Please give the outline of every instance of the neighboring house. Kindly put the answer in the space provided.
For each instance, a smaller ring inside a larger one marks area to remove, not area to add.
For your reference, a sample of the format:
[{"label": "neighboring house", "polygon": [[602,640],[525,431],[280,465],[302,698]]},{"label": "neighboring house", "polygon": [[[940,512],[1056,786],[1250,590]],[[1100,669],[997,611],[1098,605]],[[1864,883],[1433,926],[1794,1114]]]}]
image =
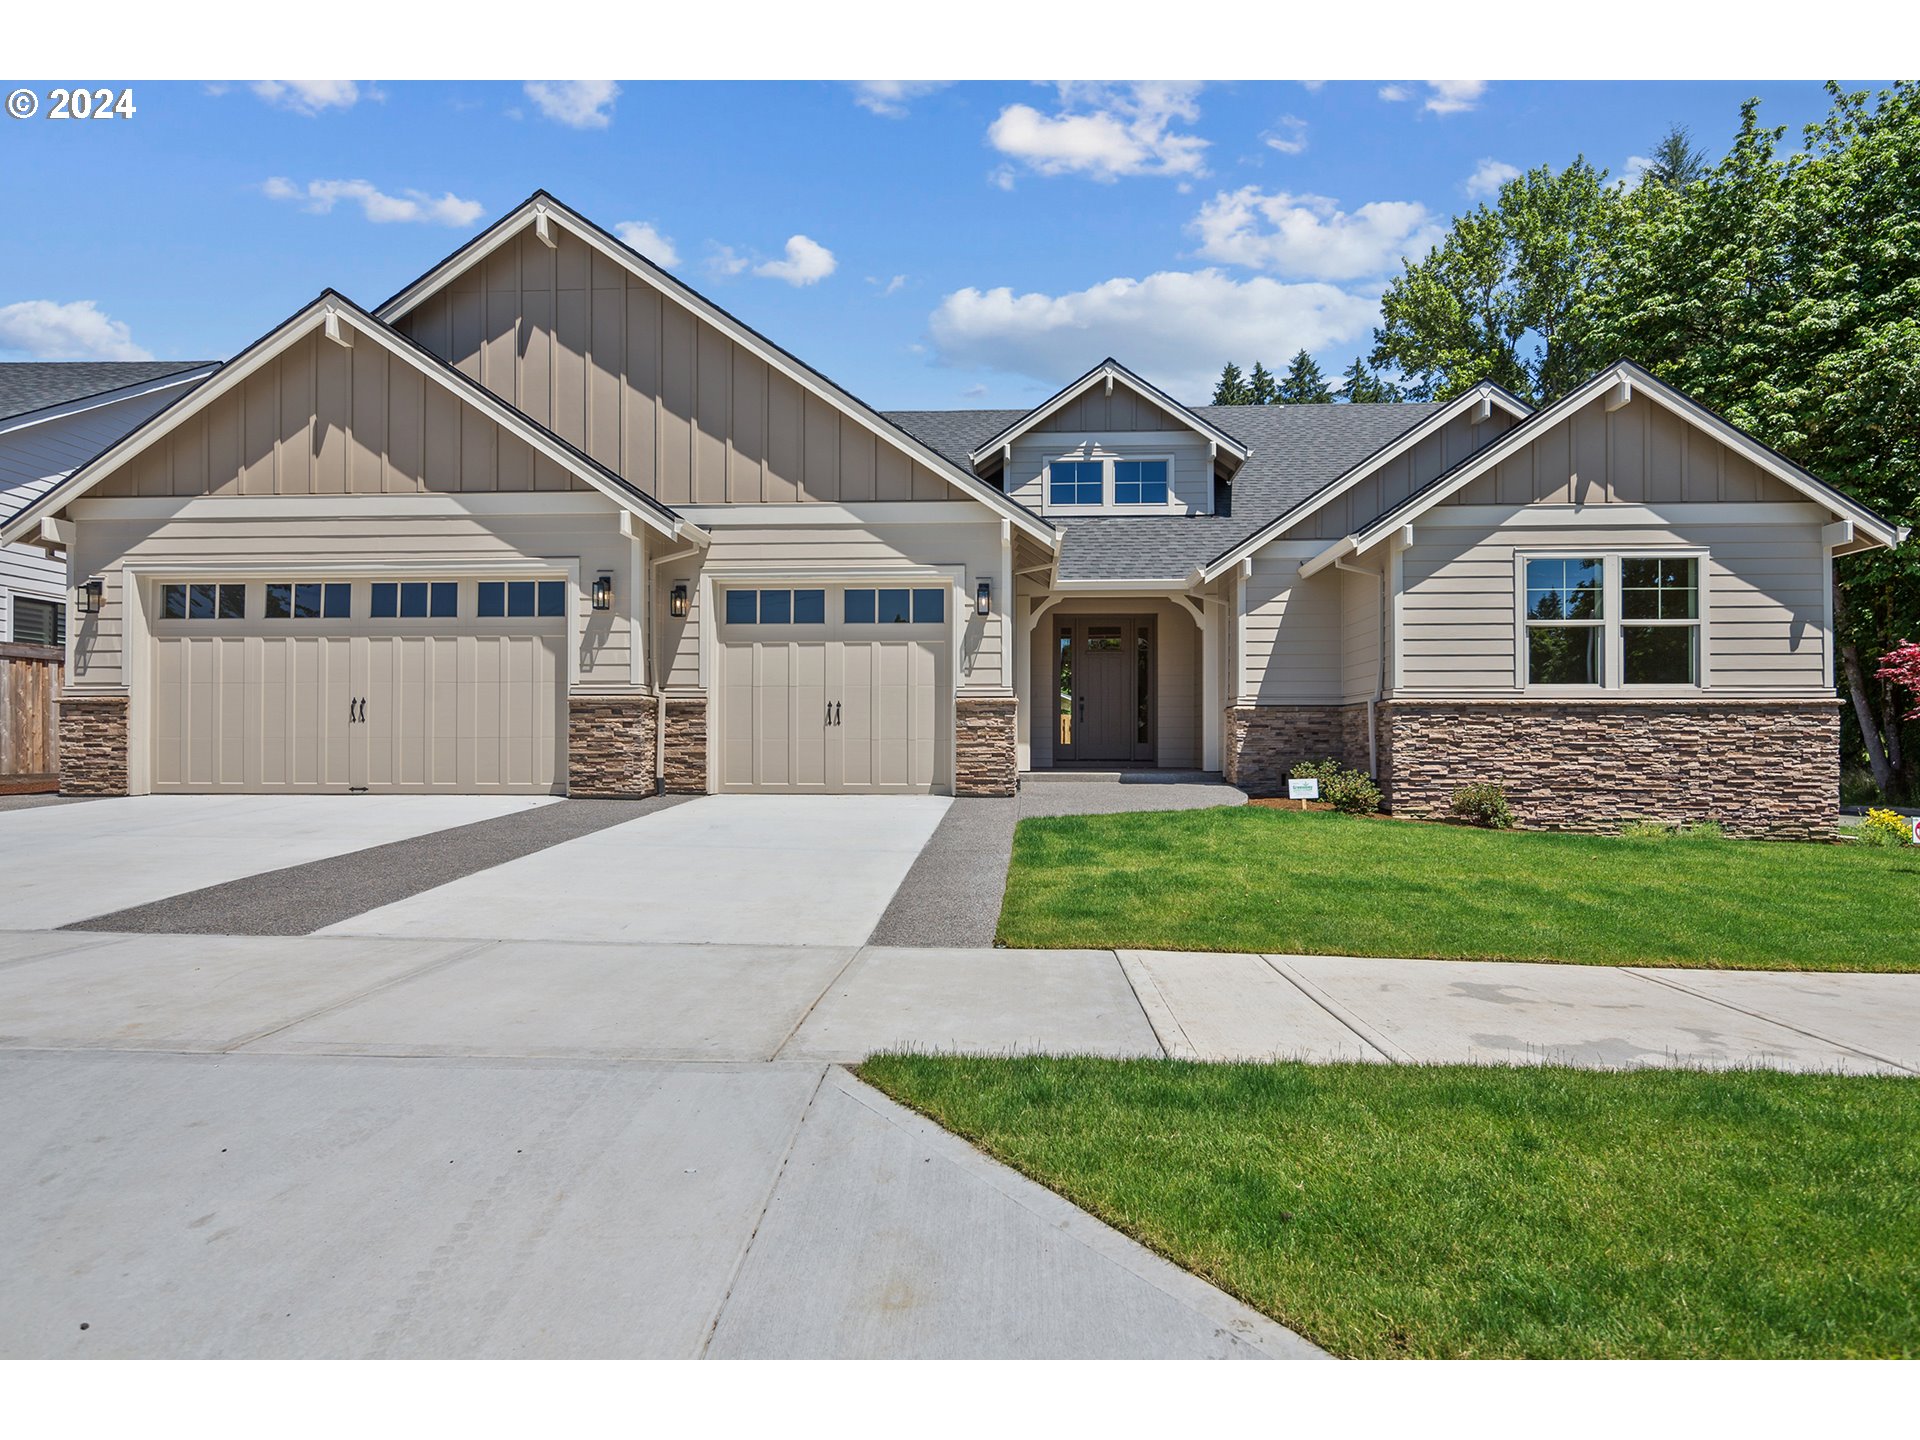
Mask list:
[{"label": "neighboring house", "polygon": [[[0,519],[38,499],[60,480],[213,372],[208,362],[0,362]],[[66,565],[36,545],[0,545],[0,641],[49,645],[65,643],[67,613]]]},{"label": "neighboring house", "polygon": [[634,795],[671,791],[1011,793],[1022,770],[1062,766],[1200,768],[1270,793],[1295,759],[1333,755],[1377,774],[1395,810],[1431,814],[1468,780],[1505,781],[1526,823],[1598,827],[1628,816],[1721,820],[1739,832],[1812,833],[1832,824],[1838,767],[1830,608],[1832,556],[1899,541],[1894,527],[1629,364],[1616,365],[1538,414],[1490,384],[1444,404],[1186,408],[1111,359],[1033,410],[878,413],[547,195],[538,194],[371,314],[330,290],[15,518],[2,537],[66,548],[78,608],[63,715],[63,783],[72,791],[429,790]]}]

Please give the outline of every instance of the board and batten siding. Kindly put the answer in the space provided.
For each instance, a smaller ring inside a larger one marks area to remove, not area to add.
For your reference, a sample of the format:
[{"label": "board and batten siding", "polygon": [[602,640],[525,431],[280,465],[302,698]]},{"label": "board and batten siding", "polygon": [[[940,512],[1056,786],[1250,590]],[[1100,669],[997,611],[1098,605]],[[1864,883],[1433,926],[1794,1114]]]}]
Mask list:
[{"label": "board and batten siding", "polygon": [[1469,412],[1455,417],[1439,430],[1427,436],[1288,529],[1286,540],[1320,539],[1333,540],[1356,532],[1434,479],[1510,430],[1516,422],[1511,415],[1496,405],[1486,421],[1475,424]]},{"label": "board and batten siding", "polygon": [[[65,477],[177,398],[187,388],[183,384],[0,431],[0,516],[10,515],[34,502]],[[11,597],[16,594],[66,603],[65,561],[51,559],[37,546],[18,544],[0,547],[0,642],[12,637]]]},{"label": "board and batten siding", "polygon": [[[658,618],[664,684],[672,691],[699,691],[701,634],[704,623],[700,578],[708,579],[717,594],[737,574],[741,585],[776,582],[762,577],[792,575],[796,585],[885,584],[884,572],[922,567],[965,567],[961,590],[949,599],[950,616],[961,626],[959,690],[1001,692],[1012,687],[1011,667],[1004,662],[1007,599],[1000,596],[1000,523],[983,513],[982,523],[806,525],[716,525],[705,554],[662,565],[656,577],[655,613]],[[994,580],[996,600],[992,616],[979,617],[970,602],[978,578]],[[680,620],[670,617],[667,599],[676,580],[689,585],[689,614]],[[805,579],[809,573],[871,573],[873,580]],[[899,584],[923,584],[924,580],[902,579]]]},{"label": "board and batten siding", "polygon": [[89,492],[97,496],[372,495],[506,491],[569,491],[589,488],[465,398],[373,342],[343,348],[315,332],[296,341],[282,354],[122,465]]},{"label": "board and batten siding", "polygon": [[398,328],[506,401],[665,504],[900,501],[954,499],[951,483],[895,444],[803,388],[687,308],[561,228],[551,249],[529,231],[506,243],[400,319]]},{"label": "board and batten siding", "polygon": [[1109,392],[1100,383],[1095,385],[1038,422],[1031,433],[1080,434],[1116,432],[1170,431],[1190,429],[1191,419],[1179,416],[1123,384],[1114,384]]},{"label": "board and batten siding", "polygon": [[[470,561],[497,568],[517,561],[561,563],[578,560],[580,582],[571,600],[578,617],[580,688],[631,688],[631,597],[626,594],[631,542],[619,532],[615,507],[553,515],[355,515],[350,496],[326,517],[294,517],[276,512],[269,500],[257,516],[156,519],[105,518],[89,513],[92,497],[76,502],[76,564],[81,573],[100,574],[105,582],[101,611],[69,627],[70,683],[90,688],[124,686],[129,682],[124,649],[126,563],[187,578],[221,578],[199,566],[248,567],[248,573],[272,580],[276,563],[298,563],[307,579],[313,567],[379,565],[383,578],[410,579],[409,565],[436,565],[441,574]],[[592,612],[589,586],[602,569],[616,575],[614,610]]]},{"label": "board and batten siding", "polygon": [[[1170,497],[1190,514],[1212,513],[1212,466],[1206,441],[1184,430],[1176,440],[1156,439],[1150,434],[1101,431],[1091,440],[1087,432],[1059,433],[1035,430],[1013,442],[1013,457],[1004,474],[1009,495],[1037,513],[1046,510],[1045,469],[1055,459],[1171,458]],[[1127,513],[1123,506],[1110,513]]]}]

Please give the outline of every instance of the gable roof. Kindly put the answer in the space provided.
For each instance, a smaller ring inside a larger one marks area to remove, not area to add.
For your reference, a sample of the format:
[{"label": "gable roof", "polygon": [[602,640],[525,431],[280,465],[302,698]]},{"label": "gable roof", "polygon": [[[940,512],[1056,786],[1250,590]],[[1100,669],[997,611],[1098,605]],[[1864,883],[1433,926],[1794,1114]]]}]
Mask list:
[{"label": "gable roof", "polygon": [[1568,417],[1617,387],[1626,387],[1629,394],[1643,394],[1748,459],[1769,475],[1855,524],[1873,545],[1899,545],[1907,532],[1732,425],[1728,421],[1631,362],[1619,360],[1558,401],[1539,410],[1354,533],[1335,542],[1301,568],[1305,575],[1346,554],[1364,552],[1396,529],[1418,517]]},{"label": "gable roof", "polygon": [[1175,417],[1186,421],[1196,432],[1243,463],[1249,455],[1248,448],[1198,410],[1182,405],[1110,356],[1051,397],[1022,414],[972,449],[967,459],[973,467],[991,459],[1006,446],[1099,384],[1110,392],[1113,383],[1120,383]]},{"label": "gable roof", "polygon": [[687,309],[806,390],[913,457],[1032,536],[1051,551],[1058,547],[1058,533],[1046,520],[979,479],[973,471],[908,433],[893,421],[544,190],[539,191],[375,309],[375,315],[391,325],[528,227],[558,226]]},{"label": "gable roof", "polygon": [[283,353],[290,345],[316,330],[344,323],[356,336],[364,335],[429,378],[451,390],[590,487],[607,496],[663,535],[705,542],[706,533],[537,422],[502,401],[467,376],[330,288],[216,371],[213,375],[92,459],[10,518],[0,530],[0,541],[15,542],[37,534],[37,522],[82,495],[107,474],[167,434]]},{"label": "gable roof", "polygon": [[155,361],[145,362],[0,362],[0,423],[18,420],[31,424],[45,410],[48,418],[83,407],[76,402],[89,401],[96,406],[149,391],[168,379],[179,385],[213,372],[218,361]]},{"label": "gable roof", "polygon": [[1260,529],[1199,567],[1197,580],[1210,581],[1308,517],[1462,415],[1483,406],[1497,406],[1520,420],[1532,414],[1532,407],[1490,380],[1476,385],[1453,400],[1425,406],[1426,414],[1357,463],[1331,484],[1313,492]]},{"label": "gable roof", "polygon": [[[1065,580],[1163,581],[1183,587],[1194,569],[1249,538],[1284,513],[1341,479],[1356,465],[1443,407],[1429,402],[1276,405],[1237,407],[1193,407],[1193,414],[1211,424],[1232,429],[1249,443],[1249,456],[1232,478],[1230,514],[1057,517],[1055,523],[1063,535],[1057,573]],[[972,449],[1009,423],[1006,410],[892,412],[890,418],[926,441],[958,453]]]}]

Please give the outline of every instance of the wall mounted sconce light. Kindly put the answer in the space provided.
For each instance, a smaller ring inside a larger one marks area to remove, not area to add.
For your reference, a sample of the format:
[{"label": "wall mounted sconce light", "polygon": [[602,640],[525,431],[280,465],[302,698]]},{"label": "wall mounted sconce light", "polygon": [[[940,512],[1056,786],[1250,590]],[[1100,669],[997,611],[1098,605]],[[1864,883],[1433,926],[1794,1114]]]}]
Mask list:
[{"label": "wall mounted sconce light", "polygon": [[978,582],[976,601],[976,614],[982,617],[989,616],[992,612],[991,597],[991,580],[983,579]]},{"label": "wall mounted sconce light", "polygon": [[104,591],[104,581],[100,576],[94,576],[86,580],[80,588],[80,593],[83,613],[96,615],[101,610]]},{"label": "wall mounted sconce light", "polygon": [[690,604],[689,589],[685,581],[674,583],[670,592],[669,601],[669,613],[674,618],[685,618],[689,613]]},{"label": "wall mounted sconce light", "polygon": [[594,611],[607,611],[611,609],[613,597],[613,581],[611,573],[601,572],[593,582],[591,591],[592,607]]}]

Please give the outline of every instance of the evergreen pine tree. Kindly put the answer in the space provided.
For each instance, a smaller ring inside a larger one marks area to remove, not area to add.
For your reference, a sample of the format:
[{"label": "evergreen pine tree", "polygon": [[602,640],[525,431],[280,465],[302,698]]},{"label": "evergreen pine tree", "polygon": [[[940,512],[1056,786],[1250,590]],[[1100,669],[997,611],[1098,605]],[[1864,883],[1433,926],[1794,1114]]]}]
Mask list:
[{"label": "evergreen pine tree", "polygon": [[1645,181],[1659,184],[1670,190],[1680,190],[1689,184],[1706,176],[1708,169],[1705,155],[1694,147],[1687,127],[1675,124],[1669,130],[1656,149],[1651,163],[1645,172]]},{"label": "evergreen pine tree", "polygon": [[1278,387],[1274,376],[1264,367],[1263,363],[1256,361],[1251,374],[1248,387],[1248,403],[1256,405],[1274,404],[1278,397]]},{"label": "evergreen pine tree", "polygon": [[1247,384],[1238,365],[1230,361],[1224,366],[1211,402],[1215,405],[1231,406],[1249,404]]},{"label": "evergreen pine tree", "polygon": [[1281,403],[1326,403],[1332,401],[1332,393],[1319,367],[1306,350],[1302,349],[1297,353],[1279,384],[1277,398]]},{"label": "evergreen pine tree", "polygon": [[1364,357],[1356,356],[1351,365],[1342,373],[1346,383],[1335,398],[1350,403],[1382,403],[1395,402],[1401,399],[1398,387],[1383,379],[1366,364]]}]

